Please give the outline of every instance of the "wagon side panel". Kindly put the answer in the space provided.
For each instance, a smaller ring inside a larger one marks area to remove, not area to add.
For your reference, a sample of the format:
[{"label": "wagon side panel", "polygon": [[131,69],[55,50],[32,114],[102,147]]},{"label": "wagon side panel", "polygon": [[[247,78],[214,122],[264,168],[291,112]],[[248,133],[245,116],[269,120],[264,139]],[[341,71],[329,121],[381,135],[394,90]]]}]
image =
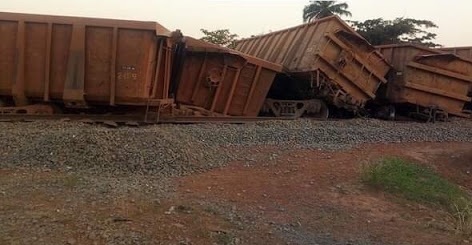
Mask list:
[{"label": "wagon side panel", "polygon": [[0,71],[1,69],[0,78],[0,95],[11,95],[12,90],[13,82],[16,78],[16,63],[17,55],[16,48],[18,28],[18,23],[13,21],[0,20]]}]

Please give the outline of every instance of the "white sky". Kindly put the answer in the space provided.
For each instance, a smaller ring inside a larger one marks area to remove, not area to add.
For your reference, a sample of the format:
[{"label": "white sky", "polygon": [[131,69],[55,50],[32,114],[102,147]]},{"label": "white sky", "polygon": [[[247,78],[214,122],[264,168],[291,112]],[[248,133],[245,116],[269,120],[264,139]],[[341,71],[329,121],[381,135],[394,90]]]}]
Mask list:
[{"label": "white sky", "polygon": [[[226,28],[242,37],[269,32],[299,24],[302,22],[302,10],[309,0],[0,0],[0,12],[14,12],[63,15],[156,21],[172,30],[181,29],[185,35],[201,37],[200,28],[213,30]],[[438,34],[437,43],[448,46],[472,46],[472,0],[449,0],[445,1],[427,0],[346,0],[353,15],[352,20],[362,20],[380,17],[387,19],[392,19],[396,17],[407,17],[431,20],[438,25],[439,29],[433,30]]]}]

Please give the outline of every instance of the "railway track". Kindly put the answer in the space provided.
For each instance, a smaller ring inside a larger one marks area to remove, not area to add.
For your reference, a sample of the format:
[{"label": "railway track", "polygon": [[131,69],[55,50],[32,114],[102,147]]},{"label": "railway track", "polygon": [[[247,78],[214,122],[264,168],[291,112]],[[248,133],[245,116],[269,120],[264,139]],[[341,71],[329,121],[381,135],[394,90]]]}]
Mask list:
[{"label": "railway track", "polygon": [[109,115],[77,114],[64,114],[42,115],[14,114],[0,114],[0,122],[23,122],[46,121],[75,121],[93,124],[104,124],[108,126],[115,127],[121,125],[134,126],[160,124],[187,124],[210,123],[244,124],[263,121],[294,120],[293,118],[281,117],[231,117],[227,116],[205,117],[185,116],[154,118],[146,120],[142,115]]},{"label": "railway track", "polygon": [[[0,122],[24,122],[47,121],[70,121],[81,122],[89,124],[102,124],[110,127],[127,126],[141,126],[163,124],[245,124],[259,122],[300,120],[300,118],[286,117],[271,117],[267,116],[261,117],[245,117],[223,116],[166,116],[159,118],[155,116],[151,116],[147,118],[142,114],[130,115],[102,114],[49,114],[45,115],[25,114],[0,114]],[[402,123],[423,122],[408,117],[400,116],[395,119],[395,123]],[[325,121],[337,121],[350,120],[345,118],[331,118],[327,119],[309,118],[310,120]]]}]

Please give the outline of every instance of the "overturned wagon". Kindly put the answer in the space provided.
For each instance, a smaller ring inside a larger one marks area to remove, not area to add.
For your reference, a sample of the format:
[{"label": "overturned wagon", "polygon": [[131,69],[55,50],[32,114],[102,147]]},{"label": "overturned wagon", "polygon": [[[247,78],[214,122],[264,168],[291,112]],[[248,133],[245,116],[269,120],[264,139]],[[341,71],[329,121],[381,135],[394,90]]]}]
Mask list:
[{"label": "overturned wagon", "polygon": [[379,49],[394,67],[394,71],[390,75],[388,87],[384,96],[392,103],[396,104],[413,105],[409,107],[409,113],[413,115],[424,117],[429,120],[433,120],[445,117],[449,114],[464,117],[469,117],[470,112],[467,108],[467,104],[472,100],[468,95],[472,82],[472,61],[466,60],[452,54],[445,54],[437,50],[409,44],[395,45],[378,46]]},{"label": "overturned wagon", "polygon": [[312,86],[314,98],[322,99],[339,108],[343,108],[353,111],[363,108],[367,101],[375,98],[379,86],[387,82],[385,76],[391,67],[380,53],[363,38],[353,30],[344,22],[335,15],[306,24],[275,32],[242,40],[237,43],[236,50],[279,64],[283,65],[286,73],[290,79],[276,80],[276,85],[286,86],[287,83],[296,83],[293,81],[304,81]]},{"label": "overturned wagon", "polygon": [[155,22],[145,22],[84,18],[5,13],[0,13],[0,97],[2,113],[28,113],[35,114],[52,113],[52,107],[43,105],[54,105],[54,109],[95,109],[101,106],[115,107],[124,106],[155,106],[172,103],[169,93],[172,54],[171,32]]},{"label": "overturned wagon", "polygon": [[185,52],[180,55],[182,61],[180,66],[177,67],[179,75],[177,82],[178,86],[176,97],[176,101],[180,109],[189,108],[197,109],[201,114],[209,116],[230,116],[253,117],[258,116],[265,99],[270,88],[277,73],[282,72],[282,67],[278,65],[232,50],[216,45],[208,43],[185,36]]}]

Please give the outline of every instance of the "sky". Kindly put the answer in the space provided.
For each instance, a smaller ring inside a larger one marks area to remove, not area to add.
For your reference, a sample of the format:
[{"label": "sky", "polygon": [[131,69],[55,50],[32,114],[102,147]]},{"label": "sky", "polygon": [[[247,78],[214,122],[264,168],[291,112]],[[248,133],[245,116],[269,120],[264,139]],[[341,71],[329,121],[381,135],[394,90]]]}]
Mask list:
[{"label": "sky", "polygon": [[[242,37],[247,37],[294,26],[302,23],[302,9],[310,0],[39,0],[0,0],[0,12],[13,12],[43,14],[75,16],[109,18],[150,21],[156,21],[171,30],[180,29],[186,36],[201,37],[200,28],[212,30],[221,29],[228,29]],[[445,1],[433,0],[387,0],[383,1],[375,0],[346,0],[353,15],[349,20],[363,20],[381,17],[385,19],[392,19],[398,17],[404,17],[430,20],[437,24],[439,28],[429,30],[438,34],[436,42],[445,46],[472,46],[472,0],[449,0]]]}]

